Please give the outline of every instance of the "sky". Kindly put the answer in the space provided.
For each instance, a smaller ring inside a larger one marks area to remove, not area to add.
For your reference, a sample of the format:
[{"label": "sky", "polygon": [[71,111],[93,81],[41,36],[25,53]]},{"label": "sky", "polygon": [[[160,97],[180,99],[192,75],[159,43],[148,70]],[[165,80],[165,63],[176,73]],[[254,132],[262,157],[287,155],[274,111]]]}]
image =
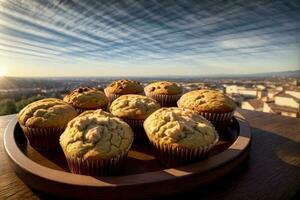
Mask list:
[{"label": "sky", "polygon": [[279,71],[296,70],[300,69],[300,0],[279,0],[265,1],[261,0],[245,1],[240,0],[178,1],[128,0],[124,1],[74,0],[70,1],[54,0],[0,0],[0,75],[13,76],[144,76],[242,74]]}]

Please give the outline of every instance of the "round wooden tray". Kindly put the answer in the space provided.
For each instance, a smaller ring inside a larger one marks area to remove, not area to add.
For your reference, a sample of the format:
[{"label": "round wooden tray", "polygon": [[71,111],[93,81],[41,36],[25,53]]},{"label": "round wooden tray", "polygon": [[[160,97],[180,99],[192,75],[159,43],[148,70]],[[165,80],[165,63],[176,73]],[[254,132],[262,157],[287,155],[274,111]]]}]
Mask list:
[{"label": "round wooden tray", "polygon": [[60,197],[97,199],[101,198],[106,199],[117,199],[122,198],[135,199],[145,197],[156,197],[165,195],[169,195],[190,190],[213,181],[223,176],[231,171],[242,162],[248,152],[251,140],[251,133],[249,125],[239,113],[235,113],[235,117],[229,127],[221,135],[220,141],[216,147],[212,150],[207,159],[203,160],[176,168],[166,168],[157,161],[149,146],[147,144],[136,146],[130,151],[124,169],[123,173],[117,176],[101,177],[96,177],[73,174],[69,172],[63,153],[59,152],[40,153],[33,149],[28,143],[15,117],[9,124],[4,134],[4,146],[8,157],[17,175],[28,185],[32,188],[44,193]]}]

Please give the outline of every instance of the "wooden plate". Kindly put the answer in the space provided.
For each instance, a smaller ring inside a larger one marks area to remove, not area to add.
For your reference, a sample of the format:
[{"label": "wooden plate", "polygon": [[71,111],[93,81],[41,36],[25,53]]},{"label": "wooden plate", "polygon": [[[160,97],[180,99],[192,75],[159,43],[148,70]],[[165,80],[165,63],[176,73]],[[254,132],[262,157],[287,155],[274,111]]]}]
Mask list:
[{"label": "wooden plate", "polygon": [[216,180],[233,170],[246,156],[248,152],[251,140],[251,133],[249,125],[239,113],[235,113],[235,118],[226,131],[222,135],[221,139],[217,146],[211,152],[208,158],[195,163],[176,168],[171,168],[167,169],[158,162],[148,145],[137,146],[129,152],[129,157],[125,165],[123,174],[117,176],[103,177],[95,177],[73,174],[69,172],[67,165],[62,152],[40,153],[31,148],[19,126],[16,117],[11,121],[4,134],[4,146],[9,159],[17,175],[29,186],[41,192],[61,197],[97,199],[117,199],[122,198],[135,199],[145,197],[154,197],[174,194],[178,192],[184,192]]}]

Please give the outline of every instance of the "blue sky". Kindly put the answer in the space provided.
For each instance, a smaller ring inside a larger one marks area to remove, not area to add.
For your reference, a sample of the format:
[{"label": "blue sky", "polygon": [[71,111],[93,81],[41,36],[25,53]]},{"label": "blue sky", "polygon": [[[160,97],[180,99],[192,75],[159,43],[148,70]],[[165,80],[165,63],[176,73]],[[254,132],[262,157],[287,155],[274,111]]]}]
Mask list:
[{"label": "blue sky", "polygon": [[274,71],[296,70],[300,68],[300,1],[243,1],[239,0],[223,1],[218,0],[206,1],[130,1],[83,1],[79,0],[67,1],[48,1],[44,0],[36,1],[9,0],[5,1],[0,1],[0,72],[4,70],[6,75],[15,76],[121,76],[189,75],[199,75],[252,73]]}]

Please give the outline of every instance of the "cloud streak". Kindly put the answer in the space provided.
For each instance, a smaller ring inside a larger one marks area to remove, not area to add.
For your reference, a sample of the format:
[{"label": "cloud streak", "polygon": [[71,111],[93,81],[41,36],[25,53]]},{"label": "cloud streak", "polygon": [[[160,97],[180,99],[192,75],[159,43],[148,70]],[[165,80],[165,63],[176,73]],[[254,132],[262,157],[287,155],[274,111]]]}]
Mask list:
[{"label": "cloud streak", "polygon": [[214,0],[210,1],[160,1],[148,0],[136,1],[132,0],[124,1],[102,1],[92,0],[82,1],[78,0],[70,1],[53,0],[49,1],[45,0],[35,1],[9,0],[0,2],[0,55],[13,54],[48,60],[62,60],[73,59],[116,62],[148,60],[154,59],[167,61],[185,59],[196,60],[200,58],[231,57],[243,56],[254,57],[258,54],[270,55],[287,47],[299,52],[300,38],[300,1],[286,1],[282,0],[272,1],[245,1],[241,0],[229,1]]}]

